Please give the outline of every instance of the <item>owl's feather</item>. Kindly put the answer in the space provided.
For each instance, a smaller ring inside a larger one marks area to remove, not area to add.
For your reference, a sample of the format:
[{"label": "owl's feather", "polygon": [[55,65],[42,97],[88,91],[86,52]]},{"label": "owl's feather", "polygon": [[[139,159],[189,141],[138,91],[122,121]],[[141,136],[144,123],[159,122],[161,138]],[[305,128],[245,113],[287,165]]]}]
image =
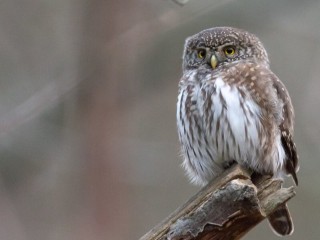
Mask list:
[{"label": "owl's feather", "polygon": [[276,234],[281,235],[279,236],[290,235],[293,233],[294,229],[292,219],[288,208],[285,203],[284,205],[280,206],[271,214],[268,217],[269,222]]},{"label": "owl's feather", "polygon": [[283,115],[282,121],[279,126],[281,133],[281,138],[282,144],[286,154],[285,169],[287,173],[292,175],[296,185],[298,185],[298,179],[296,173],[299,169],[298,158],[297,152],[295,144],[293,140],[293,135],[294,127],[293,129],[294,121],[293,123],[294,117],[294,112],[291,100],[288,92],[283,83],[274,75],[272,77],[273,85],[277,92],[278,97],[281,99],[284,104],[282,109]]},{"label": "owl's feather", "polygon": [[283,130],[282,129],[281,138],[282,144],[286,154],[285,168],[287,173],[292,175],[293,178],[296,185],[298,185],[298,179],[296,173],[298,169],[298,157],[295,144],[293,141],[292,135],[287,132],[289,131]]},{"label": "owl's feather", "polygon": [[[205,30],[187,39],[184,51],[183,62],[183,75],[179,83],[179,93],[177,107],[177,124],[182,154],[184,158],[183,164],[189,177],[193,182],[203,185],[220,174],[230,162],[235,161],[261,174],[269,174],[279,177],[290,173],[298,184],[296,173],[298,169],[298,159],[293,138],[293,123],[294,115],[290,97],[284,85],[270,69],[267,53],[259,39],[252,34],[242,30],[226,27],[219,27]],[[269,216],[270,224],[279,235],[286,235],[292,233],[294,227],[288,210],[284,204]],[[224,50],[226,46],[232,49],[232,57],[228,56]],[[216,64],[212,65],[212,58]]]}]

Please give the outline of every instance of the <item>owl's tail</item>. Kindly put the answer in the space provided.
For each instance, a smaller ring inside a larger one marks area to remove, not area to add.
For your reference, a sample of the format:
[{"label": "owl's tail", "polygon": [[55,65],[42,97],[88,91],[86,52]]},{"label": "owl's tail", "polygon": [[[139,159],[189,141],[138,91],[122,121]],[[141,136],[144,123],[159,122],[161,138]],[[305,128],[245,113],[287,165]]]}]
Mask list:
[{"label": "owl's tail", "polygon": [[275,233],[281,236],[289,235],[293,233],[294,229],[293,223],[290,214],[289,210],[286,204],[279,206],[273,213],[268,216],[268,220],[271,226]]}]

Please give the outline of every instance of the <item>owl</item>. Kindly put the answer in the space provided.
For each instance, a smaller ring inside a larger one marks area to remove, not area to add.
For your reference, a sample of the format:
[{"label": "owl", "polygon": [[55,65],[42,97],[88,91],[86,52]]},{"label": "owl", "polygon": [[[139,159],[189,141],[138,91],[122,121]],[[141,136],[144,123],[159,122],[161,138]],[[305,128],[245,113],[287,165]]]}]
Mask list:
[{"label": "owl", "polygon": [[[217,27],[205,30],[186,39],[183,55],[183,75],[180,79],[177,106],[177,126],[183,160],[183,165],[191,181],[196,184],[203,185],[216,177],[235,162],[260,174],[268,174],[280,179],[290,174],[297,185],[298,157],[293,139],[294,127],[294,112],[290,97],[284,85],[270,69],[268,55],[261,41],[254,35],[246,31],[230,27]],[[271,226],[278,235],[289,235],[294,231],[291,217],[286,205],[282,205],[268,217]]]}]

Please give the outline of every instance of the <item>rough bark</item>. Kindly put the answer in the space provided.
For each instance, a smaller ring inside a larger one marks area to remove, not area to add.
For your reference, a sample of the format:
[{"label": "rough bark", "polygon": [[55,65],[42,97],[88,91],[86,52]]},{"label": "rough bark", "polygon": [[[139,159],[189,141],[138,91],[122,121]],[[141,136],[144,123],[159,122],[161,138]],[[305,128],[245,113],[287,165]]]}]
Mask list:
[{"label": "rough bark", "polygon": [[251,229],[264,219],[280,205],[285,203],[295,195],[294,187],[286,188],[281,188],[282,180],[278,179],[273,179],[268,176],[256,176],[251,179],[251,173],[237,165],[235,165],[219,177],[211,182],[192,197],[182,206],[175,211],[166,219],[143,236],[140,240],[162,240],[167,239],[171,240],[194,239],[200,240],[233,239],[240,239]]}]

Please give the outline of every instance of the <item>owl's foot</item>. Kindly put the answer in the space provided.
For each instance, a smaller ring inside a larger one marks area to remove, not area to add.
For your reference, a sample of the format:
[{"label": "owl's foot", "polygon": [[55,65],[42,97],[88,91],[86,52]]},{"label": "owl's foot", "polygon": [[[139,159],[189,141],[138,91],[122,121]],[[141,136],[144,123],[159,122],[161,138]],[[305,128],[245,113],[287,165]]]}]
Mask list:
[{"label": "owl's foot", "polygon": [[235,160],[231,160],[227,162],[222,163],[224,164],[223,165],[224,170],[226,170],[230,168],[232,166],[237,163]]}]

